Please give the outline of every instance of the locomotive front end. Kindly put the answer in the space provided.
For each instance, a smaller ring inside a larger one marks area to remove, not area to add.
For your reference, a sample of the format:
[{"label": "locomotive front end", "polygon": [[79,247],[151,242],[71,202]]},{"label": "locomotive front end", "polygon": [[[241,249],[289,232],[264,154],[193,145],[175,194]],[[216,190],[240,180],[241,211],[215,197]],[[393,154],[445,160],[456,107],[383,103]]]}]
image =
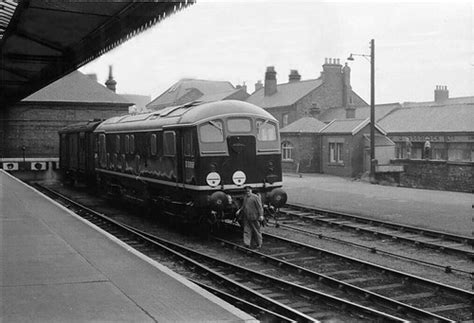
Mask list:
[{"label": "locomotive front end", "polygon": [[287,196],[282,187],[281,154],[277,120],[261,108],[247,103],[236,101],[229,102],[220,102],[222,111],[222,105],[232,105],[228,112],[213,116],[202,121],[197,127],[200,155],[199,163],[200,173],[200,181],[207,186],[206,202],[216,220],[233,219],[245,193],[244,186],[250,186],[254,192],[259,195],[266,209],[278,209],[286,203]]}]

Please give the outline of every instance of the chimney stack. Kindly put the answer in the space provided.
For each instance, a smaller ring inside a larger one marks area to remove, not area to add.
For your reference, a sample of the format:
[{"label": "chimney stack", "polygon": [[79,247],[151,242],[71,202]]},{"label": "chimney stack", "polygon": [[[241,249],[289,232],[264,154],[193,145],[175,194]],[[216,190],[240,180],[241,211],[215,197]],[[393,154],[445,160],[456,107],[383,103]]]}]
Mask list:
[{"label": "chimney stack", "polygon": [[344,64],[346,65],[342,68],[343,82],[343,107],[347,108],[348,107],[352,104],[351,100],[352,90],[350,82],[350,76],[351,70],[347,63]]},{"label": "chimney stack", "polygon": [[263,88],[263,84],[262,84],[261,80],[258,80],[256,84],[255,82],[255,92],[256,92],[261,89]]},{"label": "chimney stack", "polygon": [[112,70],[112,65],[109,65],[109,75],[108,79],[105,83],[106,87],[114,92],[116,92],[116,86],[117,82],[113,79]]},{"label": "chimney stack", "polygon": [[437,85],[434,92],[434,101],[437,103],[441,103],[449,99],[449,91],[447,87],[448,86],[441,85]]},{"label": "chimney stack", "polygon": [[301,76],[298,72],[297,70],[291,70],[289,76],[289,82],[296,82],[301,80]]},{"label": "chimney stack", "polygon": [[277,87],[276,72],[274,68],[274,66],[268,66],[265,75],[264,92],[264,96],[270,96],[276,93],[277,91]]},{"label": "chimney stack", "polygon": [[341,78],[342,74],[342,66],[340,63],[340,59],[332,58],[325,58],[325,64],[323,65],[322,80],[324,83],[328,83],[339,82]]}]

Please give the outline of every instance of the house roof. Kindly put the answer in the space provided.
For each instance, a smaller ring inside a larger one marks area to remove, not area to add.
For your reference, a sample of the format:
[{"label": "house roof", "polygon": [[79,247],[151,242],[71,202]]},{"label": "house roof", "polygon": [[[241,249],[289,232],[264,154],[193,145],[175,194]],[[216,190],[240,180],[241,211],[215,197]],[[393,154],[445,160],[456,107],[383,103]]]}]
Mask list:
[{"label": "house roof", "polygon": [[22,102],[70,102],[119,104],[129,106],[134,105],[125,98],[117,94],[79,71],[75,71],[52,83],[22,100]]},{"label": "house roof", "polygon": [[200,96],[199,101],[207,102],[211,102],[216,101],[223,100],[236,93],[242,90],[240,89],[233,89],[233,90],[222,92],[216,93],[212,93],[204,94],[201,98]]},{"label": "house roof", "polygon": [[[374,139],[375,137],[375,146],[379,147],[380,146],[394,146],[395,144],[393,141],[386,136],[385,135],[381,135],[375,134]],[[366,142],[370,144],[370,136],[369,134],[365,134],[363,135]]]},{"label": "house roof", "polygon": [[319,133],[321,129],[323,129],[326,125],[322,122],[312,117],[303,117],[288,125],[280,130],[280,133]]},{"label": "house roof", "polygon": [[282,84],[278,84],[276,93],[270,96],[264,96],[264,88],[262,88],[251,95],[247,100],[247,102],[254,104],[263,108],[268,108],[292,105],[293,104],[313,90],[317,88],[322,84],[321,78],[313,80],[298,81]]},{"label": "house roof", "polygon": [[136,106],[138,111],[145,111],[146,109],[146,105],[150,102],[151,98],[151,97],[146,95],[128,94],[119,94],[123,97],[130,102]]},{"label": "house roof", "polygon": [[[346,111],[344,107],[334,107],[323,111],[318,117],[320,121],[327,122],[331,121],[335,119],[346,119]],[[395,109],[403,107],[398,103],[391,103],[385,104],[375,105],[374,112],[375,110],[375,120],[377,121],[381,119],[391,112]],[[355,119],[365,119],[370,117],[370,106],[363,106],[359,107],[355,107]]]},{"label": "house roof", "polygon": [[[370,123],[370,119],[369,118],[365,119],[348,119],[334,120],[325,126],[319,133],[326,134],[349,134],[354,135],[360,131],[363,128]],[[376,124],[375,128],[383,134],[385,135],[386,133],[383,128]]]},{"label": "house roof", "polygon": [[449,98],[442,102],[429,101],[423,102],[404,102],[403,105],[405,107],[410,107],[431,106],[458,104],[474,104],[474,96],[467,96],[465,97],[457,97]]},{"label": "house roof", "polygon": [[148,108],[152,108],[156,106],[171,105],[175,104],[179,99],[194,89],[200,92],[203,96],[210,95],[215,95],[219,93],[226,93],[228,97],[230,91],[235,91],[234,86],[230,82],[226,81],[214,81],[194,79],[182,79],[173,85],[147,105]]},{"label": "house roof", "polygon": [[415,106],[408,108],[403,108],[395,110],[386,116],[378,122],[388,133],[444,132],[474,132],[474,104],[458,104],[454,105],[430,106]]}]

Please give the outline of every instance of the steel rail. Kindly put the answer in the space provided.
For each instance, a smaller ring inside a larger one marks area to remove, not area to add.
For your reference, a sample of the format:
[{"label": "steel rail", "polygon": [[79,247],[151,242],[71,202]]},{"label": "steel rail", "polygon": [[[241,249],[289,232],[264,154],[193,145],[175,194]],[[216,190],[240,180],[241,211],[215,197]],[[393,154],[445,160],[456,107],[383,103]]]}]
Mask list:
[{"label": "steel rail", "polygon": [[[161,250],[186,263],[191,272],[200,271],[202,276],[207,278],[211,277],[219,286],[223,286],[239,295],[245,295],[247,299],[251,299],[263,309],[269,312],[269,316],[273,311],[282,316],[298,322],[315,322],[315,319],[286,305],[272,299],[247,287],[192,259],[170,247],[174,243],[156,237],[125,224],[121,223],[76,202],[60,193],[38,184],[34,185],[45,193],[56,199],[62,199],[68,208],[76,208],[76,214],[89,221],[123,241],[127,243],[132,247],[153,259],[150,253],[149,247],[159,248]],[[127,238],[119,235],[125,233],[129,236]],[[131,233],[135,238],[129,239]],[[235,306],[238,308],[240,303],[236,303]],[[137,237],[141,242],[136,242]]]},{"label": "steel rail", "polygon": [[[333,211],[294,204],[285,205],[291,210],[280,209],[280,213],[286,214],[311,221],[367,233],[374,235],[386,237],[391,239],[409,242],[420,246],[424,246],[432,249],[459,254],[464,256],[470,259],[474,259],[474,239],[470,237],[459,235],[423,228],[400,224],[392,222],[379,220],[346,213]],[[457,246],[437,244],[436,241],[423,241],[427,238],[434,238],[444,242],[456,242]],[[411,233],[417,235],[418,237],[403,236],[404,233]],[[384,232],[379,229],[390,230],[395,232]],[[291,209],[301,212],[300,214],[295,213]],[[373,227],[363,227],[360,225],[368,225]]]},{"label": "steel rail", "polygon": [[[225,266],[232,268],[232,272],[239,271],[247,273],[257,277],[264,282],[265,280],[283,287],[285,290],[289,290],[308,295],[308,299],[316,299],[338,304],[340,308],[351,309],[363,313],[376,316],[385,320],[383,321],[403,322],[407,322],[407,320],[379,311],[330,295],[318,291],[273,277],[248,268],[225,261],[169,241],[163,239],[137,229],[131,228],[133,230],[148,238],[161,244],[167,245],[174,250],[179,250],[180,253],[186,254],[190,254],[194,257],[198,257],[206,260],[207,261],[216,263],[220,266]],[[452,322],[449,319],[448,322]]]},{"label": "steel rail", "polygon": [[[363,266],[366,270],[371,269],[376,271],[385,275],[389,274],[400,279],[405,284],[409,282],[412,286],[416,282],[421,285],[431,289],[436,293],[443,293],[443,298],[447,293],[454,296],[465,302],[465,306],[469,306],[474,300],[474,293],[461,289],[413,275],[395,270],[382,266],[330,251],[300,242],[292,240],[272,234],[267,233],[263,233],[264,240],[269,241],[272,239],[283,242],[287,244],[294,244],[298,249],[311,250],[315,252],[339,259],[342,259],[359,267]],[[449,320],[450,319],[440,315],[440,319]]]},{"label": "steel rail", "polygon": [[317,272],[270,255],[268,255],[260,251],[251,250],[233,242],[217,237],[212,237],[217,241],[248,254],[252,254],[260,259],[274,264],[279,267],[284,267],[290,269],[298,274],[298,275],[314,277],[316,281],[346,292],[352,292],[360,297],[360,301],[367,300],[387,306],[398,313],[402,313],[407,316],[413,315],[407,318],[410,320],[424,320],[428,319],[438,321],[452,322],[452,321],[443,317],[413,306],[401,302],[390,298],[345,282],[321,273]]},{"label": "steel rail", "polygon": [[[437,263],[430,262],[419,259],[401,255],[378,248],[371,246],[365,245],[358,243],[345,240],[320,233],[308,230],[284,223],[279,222],[279,227],[291,230],[321,239],[329,240],[344,244],[358,247],[366,249],[375,254],[376,253],[382,254],[422,264],[427,265],[441,269],[446,273],[457,272],[468,275],[472,275],[474,273],[468,271],[453,267],[452,265],[441,265]],[[271,225],[275,224],[268,224]]]}]

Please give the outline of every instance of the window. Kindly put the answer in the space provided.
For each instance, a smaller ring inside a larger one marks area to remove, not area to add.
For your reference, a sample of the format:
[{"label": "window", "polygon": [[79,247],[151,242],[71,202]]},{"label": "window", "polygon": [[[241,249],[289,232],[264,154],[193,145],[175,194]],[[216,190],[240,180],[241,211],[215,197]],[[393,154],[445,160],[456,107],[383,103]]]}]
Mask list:
[{"label": "window", "polygon": [[132,154],[135,152],[135,137],[134,135],[130,135],[130,144],[129,142],[130,148],[129,146],[130,150],[129,152]]},{"label": "window", "polygon": [[125,135],[124,142],[124,147],[125,153],[129,153],[130,151],[130,144],[129,146],[130,137],[129,135]]},{"label": "window", "polygon": [[260,141],[274,141],[277,139],[276,126],[275,124],[268,122],[268,120],[264,121],[265,120],[257,120],[256,124],[257,130],[257,139]]},{"label": "window", "polygon": [[292,153],[293,147],[291,143],[287,141],[286,141],[282,143],[282,159],[285,160],[292,160]]},{"label": "window", "polygon": [[193,141],[193,132],[190,130],[186,131],[185,131],[183,136],[184,136],[183,140],[184,148],[184,155],[190,157],[194,156]]},{"label": "window", "polygon": [[100,134],[99,137],[99,162],[101,167],[106,167],[107,162],[107,158],[105,146],[106,138],[105,134]]},{"label": "window", "polygon": [[118,153],[120,152],[120,135],[116,135],[115,138],[115,152]]},{"label": "window", "polygon": [[246,118],[231,118],[227,120],[227,127],[229,132],[250,132],[251,130],[251,120]]},{"label": "window", "polygon": [[214,142],[224,142],[223,125],[222,121],[218,120],[213,120],[203,124],[200,128],[200,137],[201,141],[205,143]]},{"label": "window", "polygon": [[163,137],[163,150],[164,156],[175,156],[176,151],[175,148],[176,147],[175,142],[176,140],[174,131],[165,131]]},{"label": "window", "polygon": [[157,139],[156,134],[152,134],[150,140],[151,151],[151,155],[154,156],[157,154]]},{"label": "window", "polygon": [[282,128],[288,125],[289,117],[289,115],[290,114],[286,113],[282,115],[282,126],[281,126]]},{"label": "window", "polygon": [[343,143],[335,142],[330,142],[329,145],[329,162],[332,163],[343,163],[342,153]]}]

